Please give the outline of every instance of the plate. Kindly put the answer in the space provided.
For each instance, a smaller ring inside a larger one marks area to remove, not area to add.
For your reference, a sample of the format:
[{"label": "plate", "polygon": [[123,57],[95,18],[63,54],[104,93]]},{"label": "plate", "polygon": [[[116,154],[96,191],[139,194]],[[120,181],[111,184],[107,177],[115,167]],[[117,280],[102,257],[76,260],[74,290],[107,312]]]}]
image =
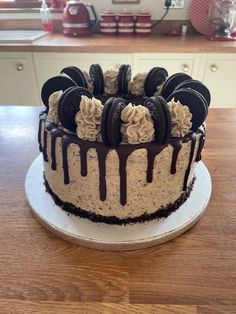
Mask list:
[{"label": "plate", "polygon": [[198,162],[195,168],[195,174],[196,178],[193,189],[189,197],[181,206],[181,207],[166,218],[157,219],[143,223],[137,223],[125,225],[110,225],[103,223],[95,223],[87,219],[75,216],[64,211],[58,206],[54,202],[51,196],[45,190],[43,175],[43,159],[41,153],[33,162],[30,167],[26,176],[25,185],[25,190],[27,199],[32,211],[36,217],[47,229],[66,240],[82,246],[102,250],[132,250],[146,248],[166,242],[182,234],[190,228],[201,218],[207,207],[211,194],[212,187],[210,174],[203,162]]}]

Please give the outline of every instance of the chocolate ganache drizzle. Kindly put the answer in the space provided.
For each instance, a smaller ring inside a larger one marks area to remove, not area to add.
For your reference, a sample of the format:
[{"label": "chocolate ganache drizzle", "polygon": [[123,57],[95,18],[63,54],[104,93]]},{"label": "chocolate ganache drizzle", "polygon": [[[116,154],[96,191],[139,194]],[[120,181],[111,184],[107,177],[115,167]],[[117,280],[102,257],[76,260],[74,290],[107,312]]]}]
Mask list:
[{"label": "chocolate ganache drizzle", "polygon": [[204,125],[203,125],[199,128],[198,133],[200,133],[201,134],[199,140],[199,144],[197,152],[195,161],[197,162],[201,160],[202,156],[201,158],[201,153],[204,147],[206,135],[206,130]]},{"label": "chocolate ganache drizzle", "polygon": [[43,148],[42,147],[41,135],[42,129],[42,125],[45,121],[46,117],[46,114],[43,112],[42,111],[39,115],[39,121],[38,136],[39,150],[41,153]]},{"label": "chocolate ganache drizzle", "polygon": [[[62,156],[63,160],[64,182],[66,184],[70,184],[68,160],[68,146],[73,143],[80,146],[81,176],[87,176],[87,153],[90,148],[95,148],[98,157],[99,175],[99,189],[101,201],[105,201],[107,192],[106,181],[106,158],[110,148],[99,142],[92,142],[79,139],[75,134],[69,134],[52,123],[46,120],[46,115],[41,115],[40,117],[38,134],[39,148],[43,155],[45,161],[48,162],[47,149],[47,137],[50,132],[51,136],[51,166],[52,170],[56,170],[56,155],[55,151],[56,143],[56,139],[60,137],[62,138]],[[153,171],[155,158],[167,145],[171,145],[173,148],[172,160],[170,170],[171,174],[175,174],[176,172],[177,159],[183,143],[191,142],[191,148],[189,162],[185,173],[183,185],[183,190],[187,191],[187,185],[193,159],[196,142],[196,133],[193,132],[186,135],[182,138],[171,138],[165,144],[147,143],[131,145],[120,145],[115,148],[119,158],[120,188],[120,203],[123,207],[127,202],[127,179],[126,166],[128,157],[134,151],[138,149],[147,149],[147,174],[146,179],[148,183],[151,183],[153,179]],[[205,131],[203,127],[199,129],[200,136],[198,149],[196,157],[196,161],[201,160],[201,152],[204,144],[205,136]],[[43,143],[42,142],[42,128],[44,124]]]}]

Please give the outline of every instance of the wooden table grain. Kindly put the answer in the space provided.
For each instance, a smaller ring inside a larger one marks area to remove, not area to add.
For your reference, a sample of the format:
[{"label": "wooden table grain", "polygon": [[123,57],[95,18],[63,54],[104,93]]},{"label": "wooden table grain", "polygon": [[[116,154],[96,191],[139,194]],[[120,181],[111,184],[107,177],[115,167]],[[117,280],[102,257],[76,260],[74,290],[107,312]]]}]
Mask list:
[{"label": "wooden table grain", "polygon": [[207,125],[207,140],[203,156],[204,161],[210,171],[213,182],[213,192],[209,207],[199,222],[190,230],[181,236],[165,244],[147,249],[129,252],[120,252],[98,251],[77,246],[64,241],[46,230],[35,218],[28,207],[24,192],[24,182],[26,173],[34,158],[39,154],[37,140],[38,114],[40,107],[8,107],[2,106],[0,110],[0,314],[17,313],[23,314],[40,313],[147,313],[180,314],[236,313],[236,109],[210,109]]}]

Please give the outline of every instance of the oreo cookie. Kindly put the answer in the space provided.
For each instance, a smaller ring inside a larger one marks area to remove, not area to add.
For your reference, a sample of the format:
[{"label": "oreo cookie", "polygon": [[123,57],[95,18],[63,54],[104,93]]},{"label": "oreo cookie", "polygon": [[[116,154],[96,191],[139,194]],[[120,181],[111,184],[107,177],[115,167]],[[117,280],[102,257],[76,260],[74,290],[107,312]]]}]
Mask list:
[{"label": "oreo cookie", "polygon": [[176,87],[174,91],[184,88],[190,88],[199,92],[205,99],[209,108],[211,100],[211,95],[209,89],[201,82],[197,80],[191,80],[193,79],[184,81],[178,85]]},{"label": "oreo cookie", "polygon": [[76,83],[68,77],[62,76],[58,75],[60,76],[55,76],[47,80],[44,84],[41,90],[41,97],[44,104],[47,108],[47,110],[49,105],[48,102],[49,98],[51,94],[57,91],[61,91],[60,90],[64,91],[70,87],[75,86],[76,86]]},{"label": "oreo cookie", "polygon": [[67,67],[62,69],[60,73],[63,74],[63,73],[70,77],[78,86],[82,87],[87,88],[87,83],[82,71],[78,68],[74,66],[69,66]]},{"label": "oreo cookie", "polygon": [[75,121],[75,117],[76,113],[80,110],[80,106],[81,96],[85,95],[89,98],[92,98],[93,96],[88,90],[82,87],[77,87],[77,86],[73,88],[70,88],[64,92],[61,96],[59,100],[58,109],[58,113],[60,121],[65,128],[73,132],[76,132],[76,128],[77,126]]},{"label": "oreo cookie", "polygon": [[114,147],[120,144],[121,140],[122,140],[121,127],[122,120],[121,119],[121,111],[125,108],[126,104],[124,100],[125,99],[110,97],[106,102],[103,108],[101,123],[101,136],[103,141],[105,145],[109,146]]},{"label": "oreo cookie", "polygon": [[165,82],[167,77],[168,77],[168,73],[166,69],[159,67],[155,67],[151,69],[147,75],[144,82],[144,86],[145,94],[149,97],[154,95],[158,86],[159,86]]},{"label": "oreo cookie", "polygon": [[163,86],[162,93],[162,97],[163,95],[164,99],[167,99],[170,94],[172,94],[172,93],[177,86],[178,85],[184,81],[192,79],[190,76],[185,73],[178,73],[174,74],[167,79]]},{"label": "oreo cookie", "polygon": [[127,95],[128,93],[128,87],[129,83],[131,80],[131,67],[130,65],[122,64],[120,68],[118,74],[118,94],[121,95]]},{"label": "oreo cookie", "polygon": [[[59,99],[58,104],[58,109],[59,107],[59,103],[64,102],[64,100],[63,99],[68,92],[76,87],[77,86],[74,86],[70,87],[62,93]],[[59,111],[59,109],[57,110]],[[57,113],[59,114],[59,112]]]},{"label": "oreo cookie", "polygon": [[94,88],[94,95],[100,95],[104,94],[104,79],[103,72],[99,64],[92,64],[89,71],[90,76],[93,82]]},{"label": "oreo cookie", "polygon": [[168,106],[165,100],[165,99],[160,96],[154,96],[147,98],[144,103],[144,106],[148,108],[149,111],[154,124],[155,134],[155,141],[158,143],[162,143],[169,139],[171,135],[171,118]]},{"label": "oreo cookie", "polygon": [[197,91],[193,90],[189,88],[184,88],[175,91],[167,98],[167,102],[171,101],[174,97],[174,101],[179,101],[182,105],[186,105],[189,109],[189,110],[192,115],[192,129],[193,131],[197,131],[200,126],[202,125],[206,118],[208,111],[208,106],[206,101],[204,97]]}]

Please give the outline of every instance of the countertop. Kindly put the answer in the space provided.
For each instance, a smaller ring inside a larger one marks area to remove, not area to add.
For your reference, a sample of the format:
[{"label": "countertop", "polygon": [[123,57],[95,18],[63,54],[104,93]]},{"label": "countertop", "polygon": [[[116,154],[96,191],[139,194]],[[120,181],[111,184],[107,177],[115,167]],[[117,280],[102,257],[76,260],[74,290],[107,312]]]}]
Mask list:
[{"label": "countertop", "polygon": [[157,52],[168,53],[174,52],[179,53],[236,53],[236,41],[232,42],[208,41],[205,36],[197,36],[175,37],[154,35],[149,37],[139,37],[131,36],[133,37],[110,36],[94,35],[86,38],[76,38],[66,37],[61,34],[50,34],[38,40],[37,40],[31,44],[0,44],[0,51],[19,51],[42,52],[66,52],[117,53],[131,53],[135,52],[140,53],[153,53]]},{"label": "countertop", "polygon": [[183,235],[163,245],[137,251],[121,252],[98,251],[77,246],[62,240],[45,229],[34,217],[27,203],[24,191],[25,176],[30,165],[38,154],[37,132],[39,107],[22,107],[0,106],[0,225],[0,312],[21,314],[44,313],[70,314],[77,313],[140,313],[183,314],[236,313],[236,212],[236,188],[236,109],[210,109],[207,124],[207,139],[203,159],[211,174],[213,185],[213,193],[208,209],[198,223]]}]

